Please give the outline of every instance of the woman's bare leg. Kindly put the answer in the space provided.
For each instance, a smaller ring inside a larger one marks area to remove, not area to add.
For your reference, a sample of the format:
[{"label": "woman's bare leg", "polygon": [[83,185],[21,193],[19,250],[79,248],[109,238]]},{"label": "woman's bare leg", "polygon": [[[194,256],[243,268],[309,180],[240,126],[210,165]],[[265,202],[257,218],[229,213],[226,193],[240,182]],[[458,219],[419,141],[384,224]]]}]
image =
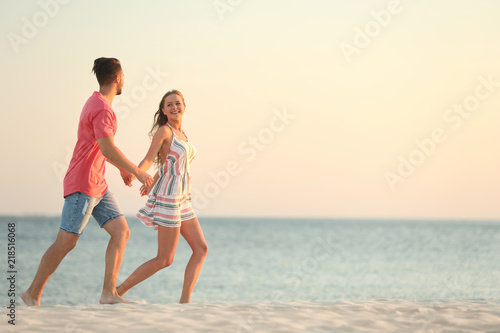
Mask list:
[{"label": "woman's bare leg", "polygon": [[179,303],[189,303],[192,292],[201,270],[203,263],[208,251],[208,247],[205,240],[201,227],[197,218],[195,218],[182,222],[181,229],[180,231],[182,235],[186,240],[191,248],[193,253],[188,263],[185,271],[183,288]]},{"label": "woman's bare leg", "polygon": [[158,271],[172,264],[180,233],[180,227],[167,227],[159,226],[158,233],[158,252],[156,257],[146,262],[137,268],[121,285],[117,287],[117,291],[120,296],[122,296],[130,289],[139,283],[150,277]]}]

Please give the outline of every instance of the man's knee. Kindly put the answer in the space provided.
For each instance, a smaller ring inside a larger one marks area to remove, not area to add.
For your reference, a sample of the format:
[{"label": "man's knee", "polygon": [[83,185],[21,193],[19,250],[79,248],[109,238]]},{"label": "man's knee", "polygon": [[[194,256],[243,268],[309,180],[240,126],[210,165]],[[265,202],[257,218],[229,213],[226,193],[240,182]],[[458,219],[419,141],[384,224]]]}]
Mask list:
[{"label": "man's knee", "polygon": [[128,241],[130,238],[130,230],[127,225],[127,227],[122,231],[122,236],[125,241]]},{"label": "man's knee", "polygon": [[129,240],[130,236],[130,230],[126,221],[125,218],[121,217],[110,221],[104,225],[104,227],[111,237],[127,242]]},{"label": "man's knee", "polygon": [[114,239],[119,240],[122,242],[128,242],[128,241],[130,237],[130,230],[128,227],[124,227],[124,228],[117,230],[116,230],[112,233],[110,233],[111,237]]},{"label": "man's knee", "polygon": [[79,236],[67,232],[61,231],[60,231],[58,235],[54,244],[58,249],[59,250],[65,252],[69,252],[73,249],[74,249],[79,238]]},{"label": "man's knee", "polygon": [[75,248],[77,241],[77,239],[73,240],[66,240],[63,244],[62,242],[62,247],[65,252],[69,252],[73,250]]}]

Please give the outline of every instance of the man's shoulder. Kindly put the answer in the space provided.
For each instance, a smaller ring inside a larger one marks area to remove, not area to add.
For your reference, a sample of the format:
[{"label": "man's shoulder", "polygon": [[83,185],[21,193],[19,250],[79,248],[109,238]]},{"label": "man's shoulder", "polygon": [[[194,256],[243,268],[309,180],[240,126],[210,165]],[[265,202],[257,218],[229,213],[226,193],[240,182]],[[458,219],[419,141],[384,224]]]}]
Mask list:
[{"label": "man's shoulder", "polygon": [[83,113],[84,113],[94,116],[102,112],[108,112],[112,114],[114,114],[114,112],[112,108],[107,101],[103,98],[101,94],[97,92],[93,92],[95,93],[91,96],[90,96],[85,105],[83,109]]}]

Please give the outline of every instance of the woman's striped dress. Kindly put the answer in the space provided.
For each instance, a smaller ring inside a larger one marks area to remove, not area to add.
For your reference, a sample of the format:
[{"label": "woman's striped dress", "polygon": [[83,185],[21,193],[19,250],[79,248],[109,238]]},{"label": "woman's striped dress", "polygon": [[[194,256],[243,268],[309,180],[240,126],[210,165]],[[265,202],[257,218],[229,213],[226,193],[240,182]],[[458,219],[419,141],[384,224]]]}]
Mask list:
[{"label": "woman's striped dress", "polygon": [[150,226],[157,230],[159,225],[169,227],[181,227],[181,221],[188,220],[196,216],[191,203],[191,178],[190,165],[196,154],[196,149],[189,140],[185,141],[179,139],[168,123],[167,124],[172,131],[173,135],[169,153],[165,161],[159,170],[160,177],[149,194],[148,199],[145,206],[139,210],[136,215],[146,226]]}]

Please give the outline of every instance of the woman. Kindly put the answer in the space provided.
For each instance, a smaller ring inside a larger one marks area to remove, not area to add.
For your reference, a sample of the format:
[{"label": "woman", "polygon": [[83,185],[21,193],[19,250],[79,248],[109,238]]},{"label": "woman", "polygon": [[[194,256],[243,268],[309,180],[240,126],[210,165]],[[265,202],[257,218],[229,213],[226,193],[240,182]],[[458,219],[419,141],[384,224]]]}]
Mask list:
[{"label": "woman", "polygon": [[200,272],[208,250],[200,225],[191,204],[190,181],[191,183],[190,164],[197,152],[182,129],[182,117],[185,111],[185,103],[182,94],[175,89],[166,93],[160,103],[159,108],[155,115],[153,128],[150,133],[153,137],[149,151],[138,167],[142,170],[147,171],[154,161],[161,165],[154,178],[154,186],[141,186],[141,195],[150,194],[145,206],[137,212],[137,217],[146,225],[158,230],[158,249],[157,256],[138,267],[116,290],[121,297],[132,287],[151,276],[158,271],[172,264],[180,233],[185,238],[193,252],[186,268],[180,303],[189,303],[191,294]]}]

